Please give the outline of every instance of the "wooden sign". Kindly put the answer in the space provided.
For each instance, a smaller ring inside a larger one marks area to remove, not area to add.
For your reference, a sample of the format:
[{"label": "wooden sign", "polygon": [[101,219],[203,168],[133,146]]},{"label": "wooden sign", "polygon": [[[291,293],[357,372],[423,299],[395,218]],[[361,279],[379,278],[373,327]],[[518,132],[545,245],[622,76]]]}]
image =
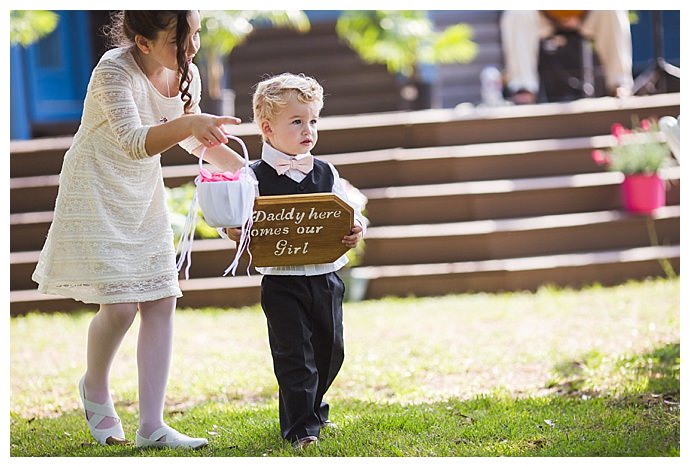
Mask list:
[{"label": "wooden sign", "polygon": [[249,247],[252,255],[252,264],[257,267],[288,266],[328,263],[335,261],[350,249],[342,244],[343,237],[349,234],[354,223],[354,209],[333,193],[319,193],[315,194],[267,196],[259,196],[255,201],[252,226],[250,231],[251,239]]}]

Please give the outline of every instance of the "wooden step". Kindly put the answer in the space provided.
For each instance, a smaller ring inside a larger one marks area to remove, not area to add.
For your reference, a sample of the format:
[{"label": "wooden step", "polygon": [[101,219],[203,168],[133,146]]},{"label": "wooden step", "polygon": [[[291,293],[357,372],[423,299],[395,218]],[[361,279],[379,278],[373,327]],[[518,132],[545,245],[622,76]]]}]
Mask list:
[{"label": "wooden step", "polygon": [[[508,178],[533,177],[571,173],[591,172],[600,170],[591,158],[591,149],[611,146],[613,136],[516,142],[512,143],[488,143],[472,145],[406,149],[402,148],[328,155],[322,158],[335,164],[341,175],[359,188],[413,185]],[[10,209],[11,213],[51,210],[54,206],[58,189],[59,175],[40,175],[38,176],[15,177],[10,180]],[[190,164],[165,166],[162,170],[166,186],[175,187],[192,181],[198,174],[198,164],[188,157]]]},{"label": "wooden step", "polygon": [[[671,267],[677,275],[680,270],[680,245],[659,246],[568,254],[468,262],[358,267],[342,272],[351,287],[362,287],[364,291],[363,298],[371,299],[389,296],[415,296],[442,295],[452,293],[493,292],[520,290],[534,290],[546,284],[575,287],[596,283],[607,285],[617,284],[627,280],[662,276],[666,274],[665,266]],[[260,275],[253,276],[192,279],[180,282],[184,295],[178,302],[178,307],[235,307],[256,305],[260,299]],[[10,291],[10,315],[19,315],[34,311],[65,311],[81,309],[96,309],[97,307],[61,297],[40,294],[35,290]]]},{"label": "wooden step", "polygon": [[537,177],[594,172],[602,171],[591,158],[592,149],[608,147],[613,143],[613,136],[595,136],[594,137],[557,139],[418,148],[398,148],[322,156],[336,166],[341,176],[360,189],[388,186],[392,187],[457,182]]},{"label": "wooden step", "polygon": [[663,207],[650,216],[632,215],[620,210],[566,214],[522,218],[496,219],[440,224],[402,225],[369,228],[365,240],[365,251],[361,265],[370,266],[475,261],[572,253],[584,250],[593,251],[661,245],[680,244],[680,205]]},{"label": "wooden step", "polygon": [[633,114],[641,118],[680,114],[679,94],[662,94],[650,99],[645,97],[585,99],[568,103],[554,103],[525,106],[510,106],[494,108],[444,109],[434,109],[412,112],[394,112],[387,114],[347,116],[337,116],[321,119],[317,154],[330,154],[399,147],[413,148],[547,139],[585,137],[609,134],[611,125],[616,122],[623,122],[627,125]]},{"label": "wooden step", "polygon": [[[197,308],[213,306],[220,307],[238,307],[254,305],[260,302],[260,276],[256,275],[248,277],[216,278],[194,279],[180,281],[180,286],[184,295],[178,301],[178,308],[193,307]],[[10,291],[10,314],[14,316],[36,311],[45,312],[83,310],[98,310],[98,305],[87,304],[71,299],[59,296],[42,294],[35,290]]]},{"label": "wooden step", "polygon": [[[360,266],[373,266],[470,261],[574,253],[581,250],[594,251],[680,243],[680,205],[663,207],[650,216],[636,216],[619,210],[506,219],[474,221],[442,224],[401,225],[369,228],[365,240],[365,251]],[[222,239],[196,239],[193,246],[189,278],[220,277],[233,260],[236,251],[235,242]],[[21,290],[36,287],[31,277],[39,256],[39,251],[10,252],[10,290]],[[235,273],[239,276],[247,275],[248,256],[244,255]],[[248,273],[257,274],[252,267]]]},{"label": "wooden step", "polygon": [[607,285],[619,284],[628,280],[665,276],[664,264],[668,264],[678,275],[680,270],[680,245],[659,246],[591,252],[584,251],[576,253],[559,255],[491,260],[486,261],[359,267],[352,270],[351,274],[366,285],[365,297],[371,299],[389,296],[419,296],[442,295],[452,293],[494,292],[525,290],[534,290],[544,285],[575,287],[596,283]]},{"label": "wooden step", "polygon": [[[624,248],[680,244],[680,205],[663,207],[650,216],[632,215],[619,210],[558,215],[438,224],[405,225],[369,228],[365,240],[365,251],[360,266],[373,266],[476,261],[573,253],[584,250],[591,252]],[[220,277],[233,260],[236,250],[234,242],[222,239],[196,239],[193,246],[189,278]],[[31,277],[39,256],[39,251],[10,252],[10,290],[30,289],[36,286]],[[253,267],[247,272],[248,256],[244,255],[235,273],[239,276],[257,274]]]},{"label": "wooden step", "polygon": [[[236,251],[235,242],[223,239],[196,239],[193,244],[192,259],[192,265],[189,270],[189,278],[214,277],[220,277],[233,261]],[[21,290],[35,288],[36,286],[31,277],[38,261],[40,250],[32,251],[15,251],[10,253],[10,290]],[[247,270],[248,257],[244,254],[236,271],[237,276],[248,275]],[[180,274],[180,279],[184,279],[186,264]],[[251,275],[256,273],[252,268]]]},{"label": "wooden step", "polygon": [[[208,277],[221,277],[226,269],[230,266],[236,255],[236,243],[230,240],[218,238],[219,239],[195,239],[193,244],[192,253],[192,263],[189,269],[189,278],[194,279]],[[240,260],[239,264],[235,272],[235,276],[246,276],[257,273],[253,267],[248,270],[248,255],[244,254]],[[183,269],[180,274],[180,279],[185,279],[185,270]],[[232,276],[229,271],[228,276]]]},{"label": "wooden step", "polygon": [[[241,67],[234,71],[232,78],[234,85],[246,84],[250,87],[254,85],[264,76],[270,76],[279,74],[284,70],[288,70],[294,66],[294,60],[290,57],[274,57],[268,62],[258,57],[256,59],[243,61]],[[321,70],[327,70],[334,73],[349,73],[358,68],[362,69],[361,59],[355,54],[336,46],[336,48],[329,48],[321,59],[302,66],[304,74],[310,76],[322,75]],[[334,94],[332,90],[328,90],[327,83],[321,82],[327,94],[325,99],[327,103],[329,98],[328,94]],[[251,94],[244,94],[243,98],[251,100]],[[346,53],[336,53],[344,51]]]},{"label": "wooden step", "polygon": [[[14,140],[10,142],[10,178],[31,177],[46,175],[57,175],[61,172],[63,158],[73,141],[73,136],[38,138],[30,140]],[[260,152],[253,151],[255,155],[260,153],[261,142],[255,125],[251,123],[245,123],[232,127],[232,134],[242,138],[248,146],[255,148]],[[188,153],[177,145],[161,155],[161,162],[162,166],[193,164],[197,161],[196,157]],[[230,141],[229,146],[241,153],[238,142]]]},{"label": "wooden step", "polygon": [[260,303],[260,292],[261,276],[257,274],[250,276],[205,278],[184,280],[179,282],[184,295],[178,301],[179,307],[220,307],[224,308],[231,307],[252,306]]},{"label": "wooden step", "polygon": [[12,178],[10,181],[10,213],[25,213],[39,211],[46,211],[54,209],[58,191],[59,179],[59,175],[44,175],[30,177]]},{"label": "wooden step", "polygon": [[53,219],[53,211],[44,211],[40,212],[34,212],[10,214],[10,252],[39,250],[42,249],[44,243]]},{"label": "wooden step", "polygon": [[31,277],[38,261],[39,257],[40,251],[19,251],[10,253],[10,290],[26,290],[36,288],[37,284],[32,281]]},{"label": "wooden step", "polygon": [[[378,226],[456,222],[485,219],[519,217],[618,209],[622,207],[620,196],[620,185],[623,176],[615,171],[567,176],[545,177],[525,179],[464,182],[441,184],[367,189],[361,190],[368,199],[366,214],[373,226]],[[10,213],[10,251],[28,251],[41,249],[52,220],[52,211]],[[669,182],[667,205],[680,204],[680,167],[673,167],[662,172]],[[177,167],[170,170],[187,173],[195,169],[189,167]],[[185,180],[183,173],[178,181]]]},{"label": "wooden step", "polygon": [[16,316],[26,314],[32,312],[67,312],[79,310],[84,310],[97,311],[99,306],[92,304],[87,304],[71,299],[60,296],[42,294],[33,288],[29,290],[16,290],[10,292],[10,316]]},{"label": "wooden step", "polygon": [[[367,198],[366,215],[374,226],[456,222],[474,220],[546,215],[617,209],[621,208],[620,187],[623,177],[619,171],[563,176],[454,183],[369,189],[361,190]],[[679,204],[680,167],[673,167],[662,173],[670,185],[667,204]]]},{"label": "wooden step", "polygon": [[[320,21],[311,24],[309,31],[304,33],[287,28],[258,28],[253,32],[248,41],[233,50],[231,61],[245,62],[254,60],[263,61],[276,59],[276,55],[284,55],[297,50],[309,50],[310,55],[325,53],[332,53],[336,50],[353,52],[334,33],[334,21]],[[238,69],[235,73],[240,73],[244,70]]]},{"label": "wooden step", "polygon": [[[680,111],[680,93],[638,96],[623,99],[585,99],[568,103],[554,103],[525,106],[510,106],[495,108],[435,109],[419,111],[322,117],[319,123],[319,141],[314,154],[320,156],[396,148],[425,148],[443,146],[457,146],[474,144],[590,137],[609,134],[611,125],[616,122],[629,126],[632,114],[642,118],[653,116],[678,115]],[[71,143],[72,138],[52,138],[24,142],[12,141],[10,145],[10,177],[18,177],[58,174],[62,163],[62,158]],[[253,159],[258,159],[262,144],[256,126],[250,122],[232,127],[232,133],[243,138]],[[191,164],[195,159],[176,145],[161,157],[162,165]]]},{"label": "wooden step", "polygon": [[41,138],[29,140],[16,140],[10,142],[10,177],[23,177],[43,175],[55,175],[61,172],[63,158],[73,139],[72,135],[63,137],[47,138]]},{"label": "wooden step", "polygon": [[[328,155],[321,158],[335,164],[341,175],[360,189],[387,186],[421,185],[480,180],[494,180],[506,178],[539,177],[553,175],[599,172],[604,170],[595,164],[591,157],[591,149],[608,147],[613,144],[613,136],[597,136],[593,137],[559,139],[420,148],[399,148]],[[12,178],[10,182],[11,196],[10,209],[12,213],[49,210],[53,208],[59,180],[59,175],[43,175],[39,176]],[[182,165],[163,166],[163,176],[167,187],[175,187],[192,181],[198,174],[198,166],[195,162]]]}]

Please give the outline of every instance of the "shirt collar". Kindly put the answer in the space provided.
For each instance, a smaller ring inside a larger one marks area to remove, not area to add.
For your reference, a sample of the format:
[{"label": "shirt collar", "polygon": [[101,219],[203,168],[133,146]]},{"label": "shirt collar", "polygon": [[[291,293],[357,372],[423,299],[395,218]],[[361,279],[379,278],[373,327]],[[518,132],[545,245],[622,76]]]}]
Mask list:
[{"label": "shirt collar", "polygon": [[261,159],[269,165],[275,170],[276,166],[276,161],[280,159],[301,159],[310,155],[310,152],[293,156],[288,155],[276,149],[266,142],[264,142],[262,148],[262,152]]}]

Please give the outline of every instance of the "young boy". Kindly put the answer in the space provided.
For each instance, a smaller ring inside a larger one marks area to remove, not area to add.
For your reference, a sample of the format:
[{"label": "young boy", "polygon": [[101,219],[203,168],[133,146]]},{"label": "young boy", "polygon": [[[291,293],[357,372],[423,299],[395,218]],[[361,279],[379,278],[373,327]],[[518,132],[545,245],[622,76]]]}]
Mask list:
[{"label": "young boy", "polygon": [[[332,264],[256,268],[263,276],[261,290],[261,304],[267,319],[269,338],[275,373],[279,386],[279,416],[282,437],[300,449],[317,442],[322,426],[331,425],[328,405],[322,399],[341,367],[344,357],[342,318],[343,282],[335,272],[348,262],[344,254]],[[251,165],[253,175],[257,178],[260,195],[279,195],[333,192],[354,207],[356,223],[341,242],[349,248],[354,248],[363,236],[366,222],[359,208],[349,201],[337,171],[330,163],[315,159],[310,153],[318,140],[317,123],[323,104],[323,89],[313,78],[286,73],[260,82],[253,97],[254,119],[263,134],[262,159]],[[231,240],[239,241],[240,229],[228,229]]]}]

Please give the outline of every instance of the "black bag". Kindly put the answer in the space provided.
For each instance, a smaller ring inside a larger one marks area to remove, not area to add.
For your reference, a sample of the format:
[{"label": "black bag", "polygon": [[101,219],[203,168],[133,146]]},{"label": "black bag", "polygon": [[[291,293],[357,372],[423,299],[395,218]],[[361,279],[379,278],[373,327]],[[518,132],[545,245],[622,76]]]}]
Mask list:
[{"label": "black bag", "polygon": [[547,102],[559,102],[570,101],[582,98],[595,96],[595,57],[591,44],[576,31],[558,31],[551,37],[544,39],[540,42],[539,64],[539,72],[541,83],[540,88]]}]

